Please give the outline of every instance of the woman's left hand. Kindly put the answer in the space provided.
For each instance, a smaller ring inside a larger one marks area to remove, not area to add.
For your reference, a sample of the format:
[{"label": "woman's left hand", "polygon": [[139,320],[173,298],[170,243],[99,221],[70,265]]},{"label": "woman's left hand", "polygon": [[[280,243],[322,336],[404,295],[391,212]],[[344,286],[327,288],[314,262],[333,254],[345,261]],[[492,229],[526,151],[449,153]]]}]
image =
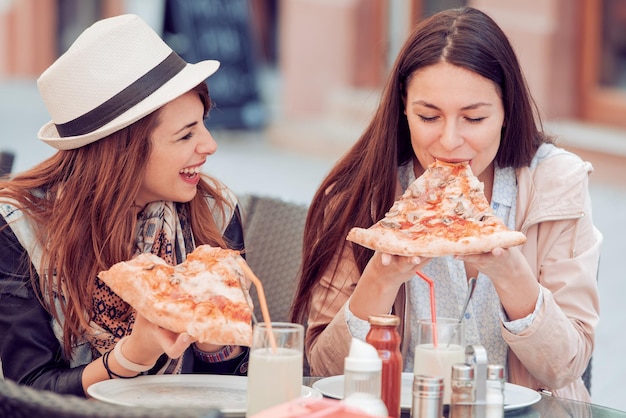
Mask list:
[{"label": "woman's left hand", "polygon": [[513,320],[525,317],[534,311],[540,289],[538,282],[526,260],[519,249],[514,247],[506,249],[496,248],[487,253],[460,256],[456,257],[489,277],[491,280],[509,319]]},{"label": "woman's left hand", "polygon": [[507,281],[512,277],[516,277],[522,274],[530,273],[530,269],[527,262],[518,248],[510,248],[506,249],[498,247],[489,252],[478,254],[473,254],[460,256],[456,256],[457,259],[462,260],[479,271],[491,278],[495,285],[501,281]]}]

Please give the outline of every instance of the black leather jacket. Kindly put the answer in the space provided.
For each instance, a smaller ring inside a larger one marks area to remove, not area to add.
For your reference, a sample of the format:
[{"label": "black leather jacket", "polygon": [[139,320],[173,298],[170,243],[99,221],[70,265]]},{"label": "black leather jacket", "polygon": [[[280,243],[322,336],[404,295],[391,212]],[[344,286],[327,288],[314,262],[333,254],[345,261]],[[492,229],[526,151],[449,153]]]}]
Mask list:
[{"label": "black leather jacket", "polygon": [[[30,276],[31,263],[28,254],[21,245],[11,229],[7,227],[4,218],[0,216],[0,357],[5,378],[40,389],[81,396],[85,396],[82,385],[82,373],[85,365],[71,368],[69,362],[64,358],[62,348],[52,329],[51,316],[41,304],[31,283]],[[249,350],[243,346],[243,353],[231,360],[217,363],[206,363],[194,355],[193,349],[189,348],[184,357],[183,373],[235,374],[246,375]],[[224,234],[226,240],[233,249],[243,250],[244,246],[242,227],[237,209]]]}]

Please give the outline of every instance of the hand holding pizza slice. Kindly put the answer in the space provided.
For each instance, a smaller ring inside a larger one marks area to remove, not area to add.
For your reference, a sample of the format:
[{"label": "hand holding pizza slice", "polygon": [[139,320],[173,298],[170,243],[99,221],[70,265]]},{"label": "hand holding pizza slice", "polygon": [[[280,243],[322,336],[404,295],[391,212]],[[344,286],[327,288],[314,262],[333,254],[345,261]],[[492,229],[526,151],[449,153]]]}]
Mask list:
[{"label": "hand holding pizza slice", "polygon": [[159,257],[149,253],[141,254],[132,260],[115,264],[108,270],[99,273],[98,277],[125,301],[152,323],[177,333],[185,332],[198,341],[219,345],[239,345],[250,346],[252,338],[252,303],[240,263],[241,257],[238,251],[202,245],[188,255],[186,261],[176,266],[171,266]]},{"label": "hand holding pizza slice", "polygon": [[440,256],[472,254],[488,252],[498,247],[507,248],[522,244],[526,241],[525,235],[518,231],[510,230],[493,212],[484,194],[484,186],[472,172],[469,163],[449,163],[437,161],[428,167],[426,171],[410,185],[399,200],[395,202],[384,218],[368,228],[352,228],[346,239],[368,248],[390,254],[406,256],[436,257]]}]

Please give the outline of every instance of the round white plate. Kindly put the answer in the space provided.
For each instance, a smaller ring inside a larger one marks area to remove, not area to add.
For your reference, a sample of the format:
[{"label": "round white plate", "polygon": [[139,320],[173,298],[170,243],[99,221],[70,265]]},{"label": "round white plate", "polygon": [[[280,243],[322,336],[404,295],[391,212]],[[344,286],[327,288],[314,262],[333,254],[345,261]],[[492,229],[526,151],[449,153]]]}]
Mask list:
[{"label": "round white plate", "polygon": [[[87,391],[90,396],[101,401],[128,406],[161,407],[192,407],[219,408],[224,416],[244,416],[247,404],[247,376],[233,376],[198,374],[184,374],[182,375],[159,375],[141,376],[131,379],[115,379],[99,382],[90,386]],[[322,394],[316,390],[303,385],[302,390],[302,397],[315,399],[322,398]]]},{"label": "round white plate", "polygon": [[505,388],[504,392],[505,400],[505,405],[504,407],[505,411],[520,409],[533,405],[541,400],[541,395],[537,392],[528,388],[510,383],[505,383]]},{"label": "round white plate", "polygon": [[[506,383],[504,392],[505,400],[505,411],[517,410],[535,404],[541,399],[541,395],[537,392],[522,386]],[[321,379],[313,383],[312,387],[327,397],[338,399],[343,399],[344,381],[344,375],[339,375]],[[410,410],[412,405],[412,395],[413,373],[402,373],[401,409],[406,411]]]}]

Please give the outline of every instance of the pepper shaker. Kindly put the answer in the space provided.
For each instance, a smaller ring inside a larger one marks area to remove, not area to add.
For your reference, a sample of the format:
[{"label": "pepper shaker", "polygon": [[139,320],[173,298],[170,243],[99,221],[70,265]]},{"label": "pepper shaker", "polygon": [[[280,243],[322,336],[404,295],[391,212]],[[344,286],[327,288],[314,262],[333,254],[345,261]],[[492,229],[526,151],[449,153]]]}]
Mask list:
[{"label": "pepper shaker", "polygon": [[452,391],[449,418],[474,418],[474,406],[475,402],[474,381],[474,370],[472,366],[465,364],[455,364],[452,366],[451,385]]},{"label": "pepper shaker", "polygon": [[487,366],[486,393],[486,418],[504,418],[504,367],[501,365],[491,364]]},{"label": "pepper shaker", "polygon": [[444,382],[443,377],[435,377],[420,375],[414,376],[413,391],[413,399],[411,413],[411,418],[441,418],[443,415],[443,394]]}]

